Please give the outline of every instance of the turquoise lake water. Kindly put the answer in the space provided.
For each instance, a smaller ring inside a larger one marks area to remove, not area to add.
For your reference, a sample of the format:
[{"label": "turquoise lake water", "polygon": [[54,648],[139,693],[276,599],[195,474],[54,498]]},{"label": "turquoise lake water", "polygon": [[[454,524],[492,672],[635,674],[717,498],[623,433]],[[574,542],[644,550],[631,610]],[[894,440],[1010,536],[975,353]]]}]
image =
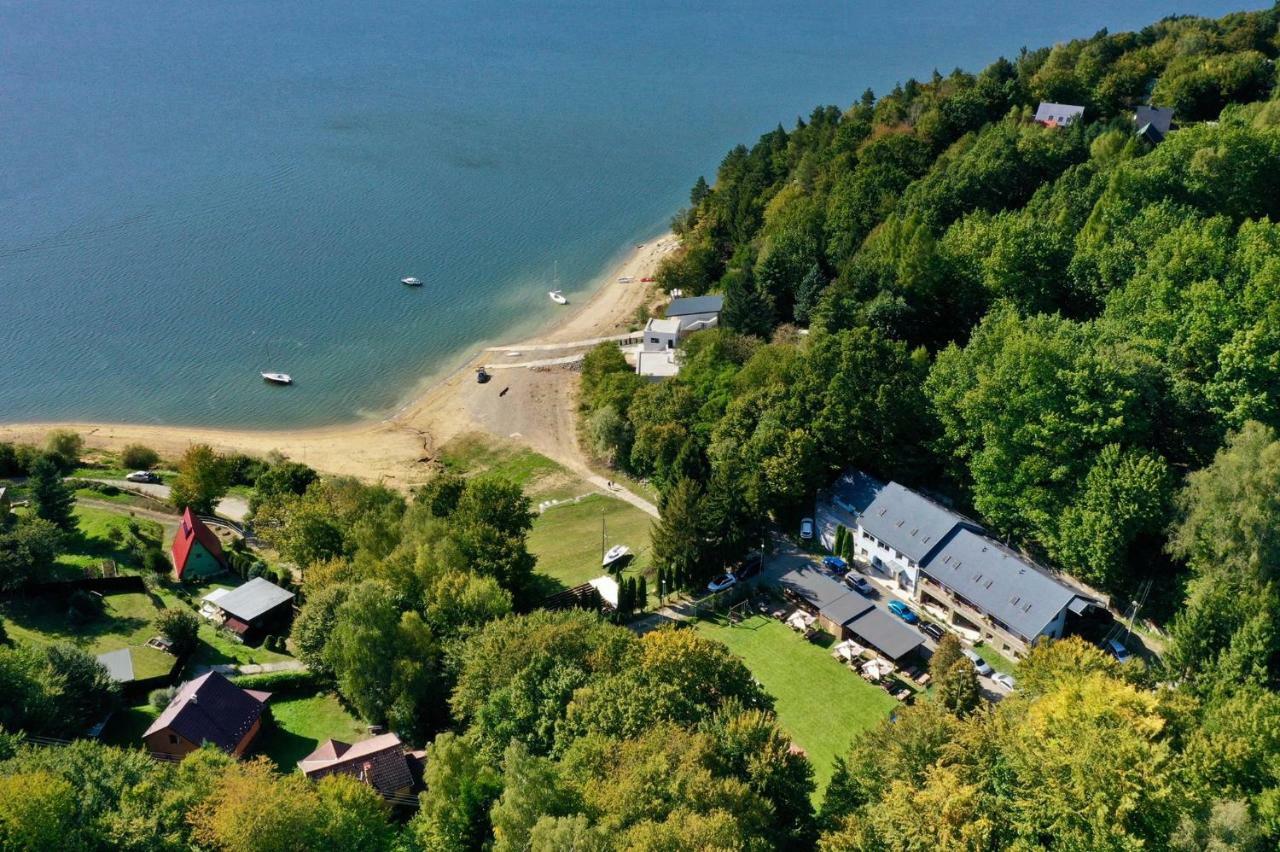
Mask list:
[{"label": "turquoise lake water", "polygon": [[[0,421],[73,418],[241,426],[302,426],[386,415],[424,376],[454,366],[478,344],[534,330],[557,310],[544,295],[556,260],[568,295],[581,297],[623,248],[661,232],[698,174],[711,175],[724,152],[823,103],[849,104],[868,86],[883,92],[899,80],[959,66],[976,70],[997,56],[1097,31],[1135,28],[1174,12],[1219,15],[1239,5],[1206,0],[919,2],[609,2],[438,0],[431,2],[61,2],[0,0]],[[256,376],[261,369],[288,370],[298,383],[287,389],[267,387]],[[417,274],[427,285],[411,291],[397,281]]]}]

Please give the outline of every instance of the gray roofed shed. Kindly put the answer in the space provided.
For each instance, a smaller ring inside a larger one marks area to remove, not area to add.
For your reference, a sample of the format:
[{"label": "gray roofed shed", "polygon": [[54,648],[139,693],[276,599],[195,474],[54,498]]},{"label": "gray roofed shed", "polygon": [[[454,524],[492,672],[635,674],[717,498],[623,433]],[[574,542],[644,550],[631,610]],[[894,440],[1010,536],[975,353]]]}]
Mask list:
[{"label": "gray roofed shed", "polygon": [[1170,131],[1174,113],[1173,108],[1166,108],[1141,105],[1136,108],[1135,115],[1135,124],[1139,129],[1149,126],[1158,132],[1162,138]]},{"label": "gray roofed shed", "polygon": [[948,509],[895,482],[890,482],[877,493],[875,498],[861,515],[860,524],[870,534],[918,564],[922,564],[931,553],[937,549],[946,535],[958,526],[967,526],[977,530],[981,528]]},{"label": "gray roofed shed", "polygon": [[257,577],[234,589],[216,601],[215,605],[226,613],[248,623],[286,603],[291,602],[295,595],[263,578]]},{"label": "gray roofed shed", "polygon": [[1032,639],[1041,634],[1079,594],[1040,570],[1007,548],[966,528],[956,530],[922,568],[925,573],[1025,638]]},{"label": "gray roofed shed", "polygon": [[869,610],[874,609],[874,604],[859,594],[848,590],[843,584],[834,580],[829,580],[844,591],[843,595],[820,609],[820,614],[835,624],[845,625],[863,615]]},{"label": "gray roofed shed", "polygon": [[854,620],[844,625],[850,631],[864,644],[873,647],[890,659],[897,661],[923,644],[923,636],[917,631],[883,610],[873,606]]},{"label": "gray roofed shed", "polygon": [[676,317],[694,314],[709,313],[719,313],[723,307],[723,296],[717,295],[703,295],[705,296],[690,297],[674,299],[667,307],[665,313],[666,317]]},{"label": "gray roofed shed", "polygon": [[1045,102],[1041,102],[1038,106],[1035,116],[1035,121],[1045,124],[1052,124],[1060,126],[1070,125],[1084,116],[1085,110],[1083,106]]},{"label": "gray roofed shed", "polygon": [[829,491],[829,498],[834,505],[856,518],[866,510],[885,487],[885,483],[866,473],[856,470],[848,470],[832,486]]},{"label": "gray roofed shed", "polygon": [[100,654],[96,658],[107,670],[112,680],[122,683],[127,683],[134,680],[134,673],[131,650],[128,647]]}]

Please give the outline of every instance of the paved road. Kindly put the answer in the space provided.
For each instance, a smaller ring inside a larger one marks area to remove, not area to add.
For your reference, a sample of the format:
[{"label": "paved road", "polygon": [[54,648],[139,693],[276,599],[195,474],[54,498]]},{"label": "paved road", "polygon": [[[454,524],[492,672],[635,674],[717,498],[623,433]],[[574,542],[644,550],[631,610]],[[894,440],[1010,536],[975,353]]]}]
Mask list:
[{"label": "paved road", "polygon": [[[171,490],[168,485],[153,483],[136,483],[121,479],[93,479],[88,480],[118,487],[122,490],[143,495],[164,501],[169,499]],[[228,496],[219,500],[215,508],[216,514],[242,524],[249,512],[248,501],[242,497]]]}]

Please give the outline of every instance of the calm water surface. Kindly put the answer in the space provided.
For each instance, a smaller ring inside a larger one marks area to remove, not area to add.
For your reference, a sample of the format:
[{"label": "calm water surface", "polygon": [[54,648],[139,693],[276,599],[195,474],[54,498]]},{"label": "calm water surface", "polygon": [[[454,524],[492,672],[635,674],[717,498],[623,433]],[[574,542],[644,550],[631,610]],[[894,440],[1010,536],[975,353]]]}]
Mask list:
[{"label": "calm water surface", "polygon": [[[385,415],[425,376],[458,363],[477,343],[526,332],[551,319],[555,308],[545,296],[555,260],[569,296],[581,298],[623,247],[659,233],[699,173],[711,175],[725,150],[825,103],[848,105],[867,85],[884,92],[898,80],[962,66],[976,70],[996,56],[1108,28],[1126,30],[1175,12],[1221,15],[1239,2],[990,0],[669,2],[432,0],[428,2],[61,2],[0,0],[0,421],[74,418],[248,426],[300,426]],[[256,377],[261,369],[289,370],[298,383],[291,389],[269,388]],[[428,283],[414,291],[397,282],[412,273]]]}]

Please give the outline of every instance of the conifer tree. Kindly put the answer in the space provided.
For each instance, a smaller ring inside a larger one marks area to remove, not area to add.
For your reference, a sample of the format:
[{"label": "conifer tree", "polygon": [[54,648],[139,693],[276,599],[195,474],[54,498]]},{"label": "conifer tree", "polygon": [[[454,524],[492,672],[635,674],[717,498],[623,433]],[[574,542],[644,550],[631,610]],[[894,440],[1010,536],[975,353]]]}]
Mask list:
[{"label": "conifer tree", "polygon": [[65,483],[57,463],[47,455],[41,455],[31,467],[29,480],[32,504],[35,515],[52,523],[68,534],[76,530],[76,520],[73,513],[75,498],[73,493]]}]

